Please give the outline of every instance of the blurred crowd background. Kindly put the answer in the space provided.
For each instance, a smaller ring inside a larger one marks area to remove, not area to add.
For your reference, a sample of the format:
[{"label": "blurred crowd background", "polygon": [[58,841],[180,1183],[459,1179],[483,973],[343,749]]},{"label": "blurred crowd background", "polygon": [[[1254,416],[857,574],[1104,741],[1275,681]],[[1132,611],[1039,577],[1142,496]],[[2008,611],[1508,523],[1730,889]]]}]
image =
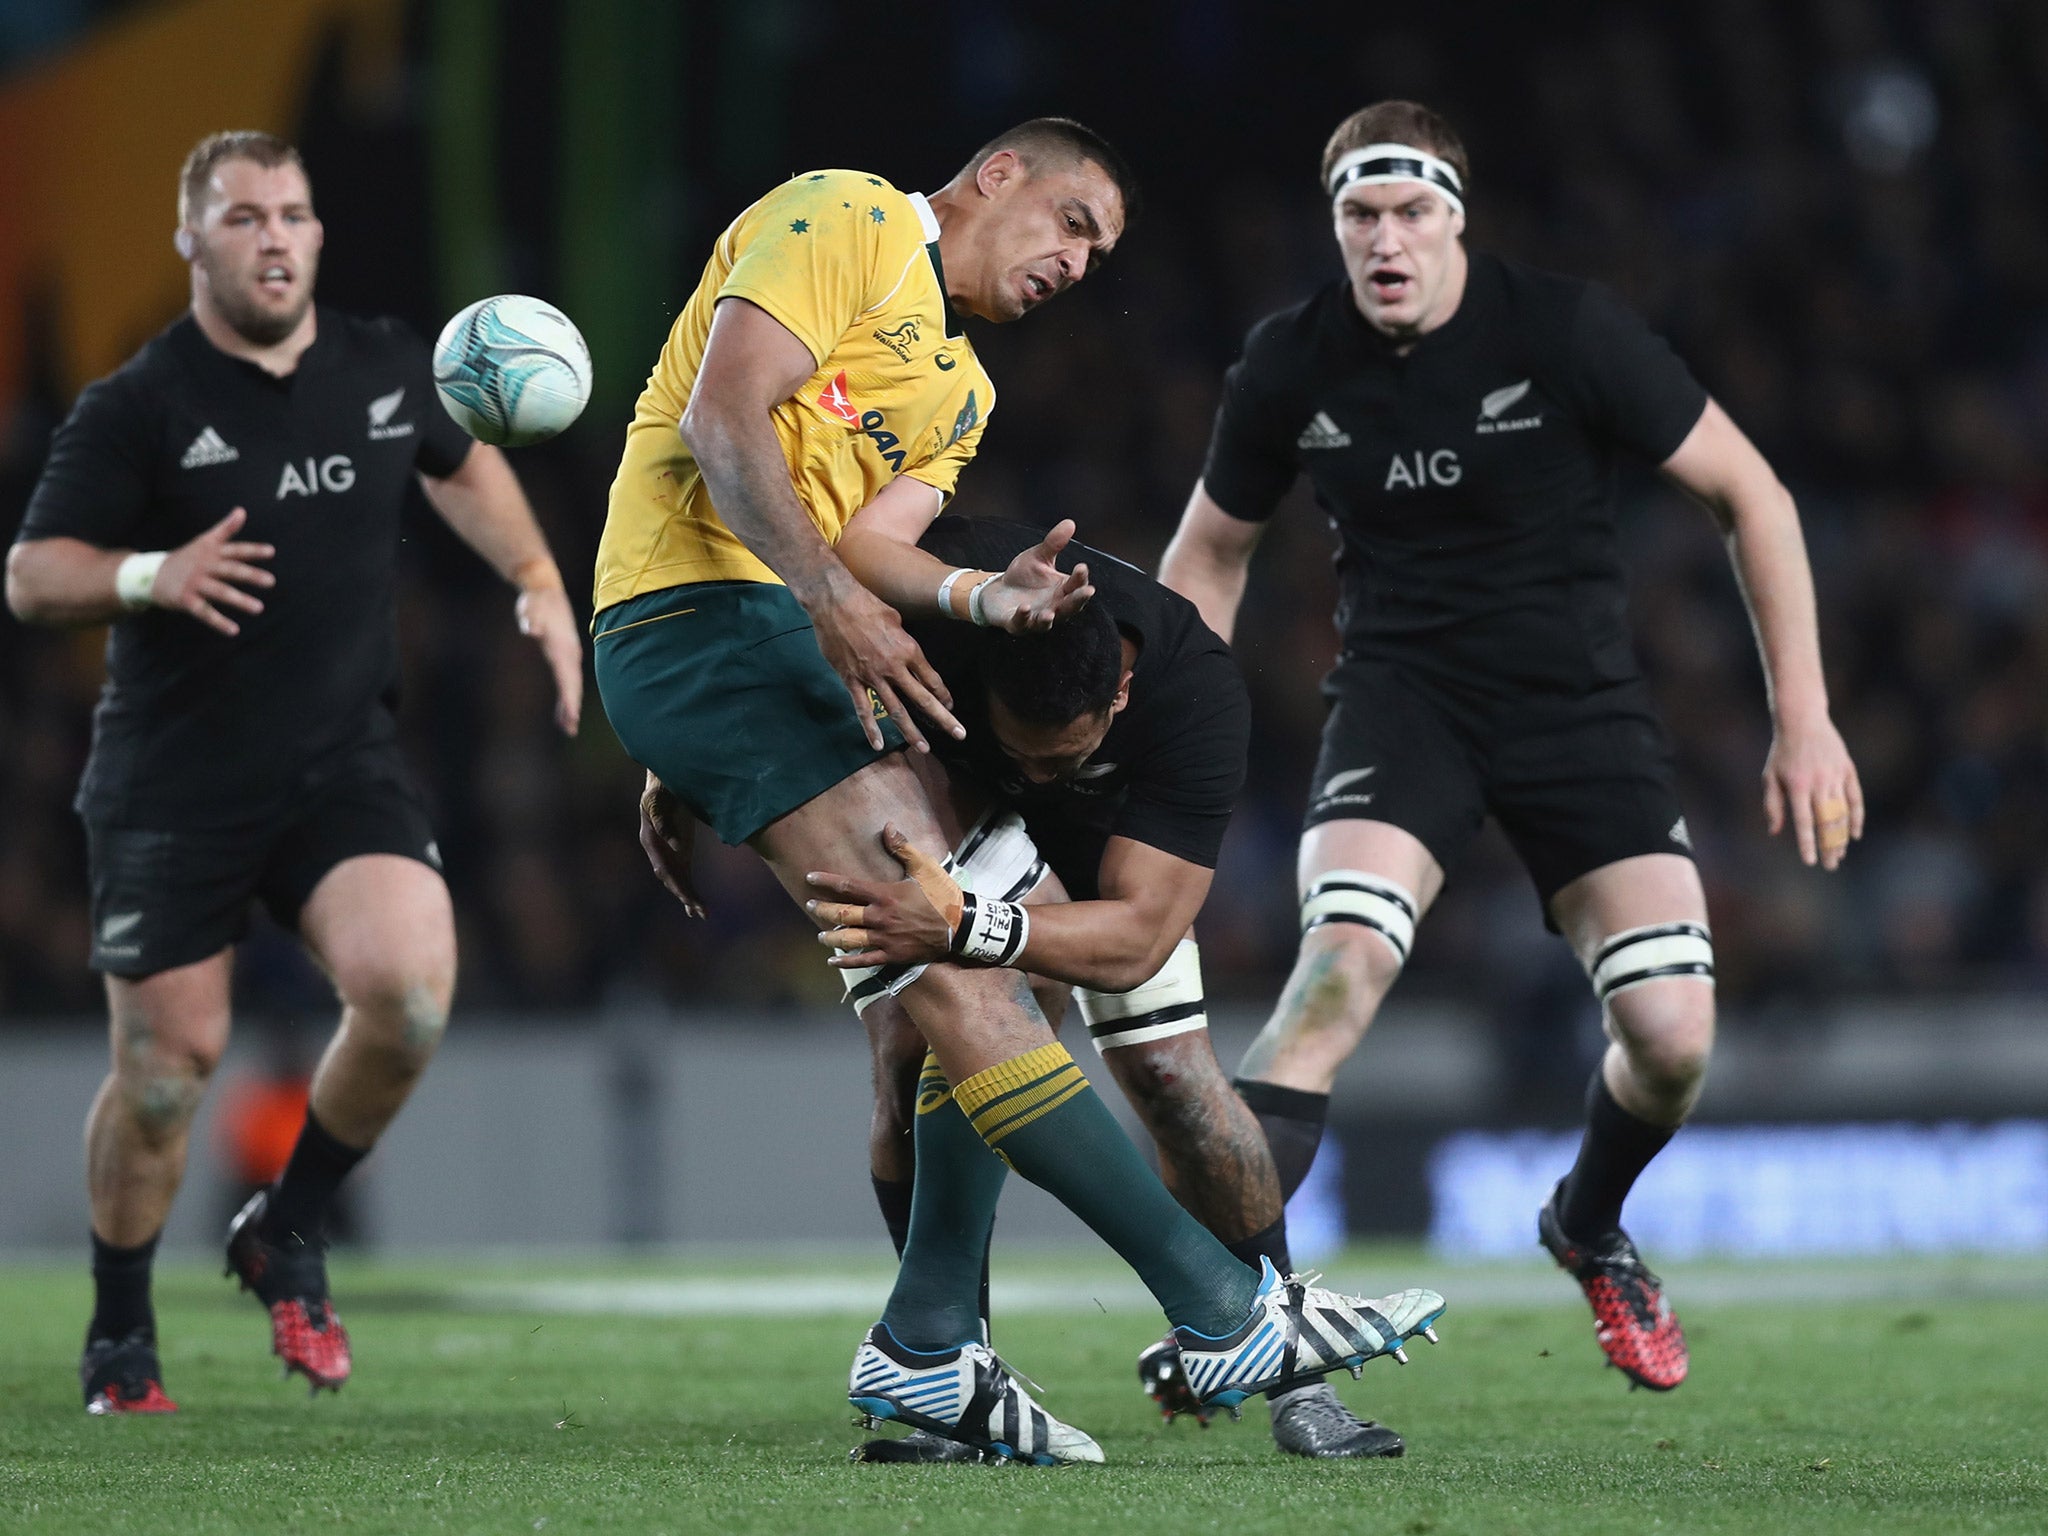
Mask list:
[{"label": "blurred crowd background", "polygon": [[[1324,136],[1350,109],[1389,94],[1430,101],[1461,127],[1472,156],[1472,243],[1611,283],[1663,330],[1796,492],[1814,557],[1835,715],[1861,768],[1871,828],[1838,877],[1822,877],[1764,834],[1759,787],[1770,723],[1743,607],[1710,520],[1641,471],[1630,478],[1625,518],[1639,645],[1676,741],[1689,820],[1706,877],[1731,1027],[1792,1030],[1857,992],[2027,987],[2048,969],[2048,8],[2022,0],[1703,0],[1681,5],[1447,5],[1401,17],[1351,6],[1200,0],[1075,8],[628,0],[181,6],[14,0],[0,10],[0,153],[8,92],[38,89],[107,40],[190,13],[210,25],[311,15],[280,122],[210,121],[155,145],[146,201],[115,213],[168,264],[176,164],[204,127],[274,126],[303,143],[328,232],[323,300],[403,316],[429,337],[462,302],[504,288],[555,298],[586,325],[602,374],[597,402],[567,438],[514,457],[581,601],[630,402],[719,229],[777,179],[811,167],[852,164],[928,190],[1009,121],[1066,111],[1105,131],[1140,168],[1147,204],[1112,263],[1038,317],[977,335],[1000,398],[956,508],[1043,523],[1072,515],[1089,542],[1153,564],[1198,473],[1221,377],[1249,324],[1339,273],[1315,168]],[[698,843],[712,916],[690,923],[649,876],[634,838],[637,778],[595,704],[574,743],[553,733],[543,668],[512,627],[511,600],[420,505],[407,545],[404,730],[432,800],[462,927],[461,1008],[481,1012],[805,1005],[837,996],[805,924],[747,853]],[[1330,531],[1299,491],[1267,535],[1239,634],[1257,717],[1252,774],[1201,929],[1211,994],[1263,1006],[1293,955],[1292,856],[1333,648]],[[0,616],[0,1020],[92,1011],[81,833],[69,810],[100,676],[98,635],[31,632]],[[1458,870],[1416,948],[1404,988],[1481,997],[1538,1064],[1562,1017],[1585,1023],[1584,985],[1502,842],[1490,833]],[[80,366],[54,314],[105,302],[28,265],[1,294],[26,340],[0,428],[0,531],[11,535]],[[250,1007],[325,1021],[325,990],[281,935],[258,927],[240,973]],[[176,271],[160,305],[136,318],[102,371],[177,312]],[[373,11],[383,50],[365,67],[355,29]]]}]

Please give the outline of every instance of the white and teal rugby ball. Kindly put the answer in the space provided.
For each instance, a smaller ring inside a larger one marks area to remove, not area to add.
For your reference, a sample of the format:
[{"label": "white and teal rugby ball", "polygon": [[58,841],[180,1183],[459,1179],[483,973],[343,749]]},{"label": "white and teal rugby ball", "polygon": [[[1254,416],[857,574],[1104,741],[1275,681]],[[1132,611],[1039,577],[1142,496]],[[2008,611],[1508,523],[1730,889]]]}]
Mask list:
[{"label": "white and teal rugby ball", "polygon": [[525,446],[551,438],[573,423],[589,401],[593,371],[588,347],[578,329],[560,310],[538,299],[516,294],[496,296],[473,303],[448,321],[435,346],[432,371],[441,402],[452,418],[476,439],[501,447]]}]

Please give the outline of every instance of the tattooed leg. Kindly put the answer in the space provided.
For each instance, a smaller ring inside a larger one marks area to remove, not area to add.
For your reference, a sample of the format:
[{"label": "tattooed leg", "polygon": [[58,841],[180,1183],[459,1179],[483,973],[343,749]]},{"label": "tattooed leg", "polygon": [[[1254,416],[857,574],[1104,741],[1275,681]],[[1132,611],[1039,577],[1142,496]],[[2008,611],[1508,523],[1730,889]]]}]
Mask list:
[{"label": "tattooed leg", "polygon": [[1231,1085],[1216,1058],[1206,1030],[1105,1051],[1103,1058],[1156,1142],[1163,1181],[1182,1205],[1218,1238],[1229,1244],[1260,1232],[1279,1220],[1282,1208],[1279,1182],[1261,1125]]}]

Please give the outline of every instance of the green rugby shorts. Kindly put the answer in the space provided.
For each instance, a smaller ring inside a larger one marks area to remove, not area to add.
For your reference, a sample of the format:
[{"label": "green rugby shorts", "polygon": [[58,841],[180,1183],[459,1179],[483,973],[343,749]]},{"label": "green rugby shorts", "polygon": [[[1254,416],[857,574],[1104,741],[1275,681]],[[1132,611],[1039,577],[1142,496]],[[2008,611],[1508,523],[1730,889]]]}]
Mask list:
[{"label": "green rugby shorts", "polygon": [[787,587],[769,583],[729,581],[689,584],[640,595],[606,608],[592,621],[596,677],[606,714],[630,756],[654,774],[727,844],[738,844],[906,742],[893,721],[876,706],[886,747],[879,753],[868,743],[842,680],[822,658],[812,624]]}]

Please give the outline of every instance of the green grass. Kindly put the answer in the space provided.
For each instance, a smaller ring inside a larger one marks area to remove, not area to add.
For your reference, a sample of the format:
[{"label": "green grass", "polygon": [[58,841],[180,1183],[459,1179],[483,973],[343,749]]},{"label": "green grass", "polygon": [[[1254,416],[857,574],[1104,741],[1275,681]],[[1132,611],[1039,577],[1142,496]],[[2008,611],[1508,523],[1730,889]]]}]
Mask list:
[{"label": "green grass", "polygon": [[[873,1264],[814,1258],[773,1263],[597,1260],[456,1270],[337,1261],[337,1288],[356,1343],[357,1377],[337,1399],[278,1381],[256,1306],[198,1268],[170,1267],[158,1285],[167,1382],[184,1411],[170,1418],[95,1422],[82,1415],[73,1371],[88,1291],[81,1266],[0,1268],[0,1530],[14,1532],[502,1531],[933,1532],[1485,1532],[1907,1532],[2048,1531],[2048,1280],[2018,1265],[1905,1269],[1888,1299],[1812,1300],[1814,1272],[1676,1271],[1672,1278],[1694,1345],[1694,1379],[1668,1397],[1630,1391],[1599,1363],[1587,1315],[1563,1278],[1522,1271],[1462,1275],[1417,1254],[1377,1251],[1329,1268],[1370,1283],[1429,1277],[1453,1298],[1441,1349],[1416,1348],[1411,1369],[1376,1361],[1346,1398],[1408,1435],[1402,1462],[1316,1465],[1275,1455],[1257,1405],[1237,1424],[1162,1427],[1137,1389],[1131,1359],[1155,1331],[1142,1312],[1091,1307],[997,1319],[1003,1352],[1049,1387],[1048,1406],[1098,1436],[1110,1464],[1086,1469],[851,1467],[844,1454],[861,1437],[840,1394],[863,1316],[653,1318],[538,1310],[549,1298],[472,1282],[877,1275]],[[1014,1262],[1041,1278],[1105,1273],[1097,1260]],[[1834,1295],[1867,1292],[1868,1268],[1819,1271]]]}]

